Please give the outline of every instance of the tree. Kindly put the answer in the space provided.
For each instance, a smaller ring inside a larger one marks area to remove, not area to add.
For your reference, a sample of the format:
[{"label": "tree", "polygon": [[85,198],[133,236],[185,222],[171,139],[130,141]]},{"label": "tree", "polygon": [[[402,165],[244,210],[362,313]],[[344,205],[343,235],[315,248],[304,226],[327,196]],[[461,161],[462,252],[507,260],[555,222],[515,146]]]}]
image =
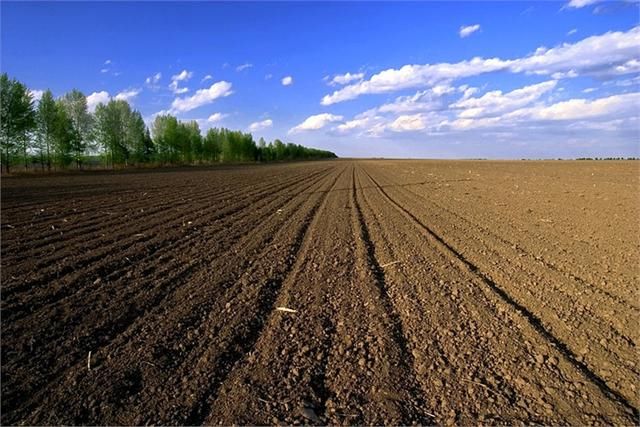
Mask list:
[{"label": "tree", "polygon": [[203,157],[206,161],[211,162],[216,162],[220,160],[221,150],[222,150],[221,137],[220,131],[216,128],[211,128],[213,129],[209,129],[203,141]]},{"label": "tree", "polygon": [[185,137],[189,143],[184,145],[188,148],[188,153],[185,153],[187,157],[186,161],[189,163],[196,159],[200,161],[202,160],[203,150],[202,138],[200,129],[197,121],[191,121],[183,125],[185,132]]},{"label": "tree", "polygon": [[94,133],[99,146],[104,150],[107,155],[107,165],[110,161],[113,168],[117,164],[125,163],[129,160],[130,154],[130,148],[136,143],[132,141],[132,133],[130,129],[132,121],[132,112],[128,103],[123,100],[111,100],[106,104],[99,104],[96,109],[95,114]]},{"label": "tree", "polygon": [[53,132],[52,132],[54,159],[55,164],[66,169],[73,160],[73,154],[72,154],[74,143],[78,136],[71,120],[60,100],[55,103],[55,119],[53,122]]},{"label": "tree", "polygon": [[126,122],[126,140],[128,147],[128,151],[131,155],[131,159],[136,163],[143,163],[151,160],[153,146],[150,140],[148,129],[147,129],[141,114],[136,110],[134,110],[129,112]]},{"label": "tree", "polygon": [[88,111],[86,96],[76,88],[71,91],[64,95],[62,99],[62,104],[74,127],[77,138],[73,140],[72,150],[77,167],[81,169],[82,159],[91,135],[92,119],[91,115]]},{"label": "tree", "polygon": [[179,137],[178,120],[174,117],[170,115],[158,115],[155,119],[152,128],[153,141],[160,161],[164,163],[177,163],[179,159]]},{"label": "tree", "polygon": [[27,156],[28,146],[30,141],[29,134],[35,127],[35,113],[33,103],[32,95],[25,85],[14,79],[10,79],[5,72],[0,77],[0,143],[2,147],[2,154],[7,172],[10,171],[11,156],[15,151],[17,146],[21,146],[25,160],[25,169],[27,166]]},{"label": "tree", "polygon": [[40,153],[41,161],[44,167],[43,157],[46,152],[46,162],[48,170],[51,171],[51,146],[53,142],[56,118],[56,103],[50,90],[46,90],[43,94],[38,105],[36,116],[37,128],[37,134],[38,148]]}]

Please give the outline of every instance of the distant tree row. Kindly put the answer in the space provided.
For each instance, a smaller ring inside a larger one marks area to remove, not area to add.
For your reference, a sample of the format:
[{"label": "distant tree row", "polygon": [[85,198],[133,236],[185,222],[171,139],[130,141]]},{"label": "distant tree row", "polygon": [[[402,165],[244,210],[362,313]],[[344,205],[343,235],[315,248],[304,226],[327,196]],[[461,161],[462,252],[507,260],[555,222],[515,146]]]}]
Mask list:
[{"label": "distant tree row", "polygon": [[140,112],[133,109],[125,100],[111,100],[105,104],[99,104],[93,114],[88,111],[87,100],[83,93],[75,89],[56,100],[50,90],[45,91],[39,101],[35,102],[30,91],[25,85],[3,73],[0,77],[0,138],[2,166],[8,173],[12,165],[23,164],[26,170],[34,161],[43,169],[74,167],[80,169],[88,158],[99,158],[104,165],[113,167],[117,165],[139,165],[147,163],[179,165],[184,164],[203,164],[223,162],[261,162],[332,158],[337,157],[334,153],[293,144],[286,144],[277,139],[268,145],[261,137],[257,145],[251,134],[221,128],[209,129],[204,138],[196,121],[182,122],[172,115],[158,115],[149,130],[146,125]]},{"label": "distant tree row", "polygon": [[578,160],[639,160],[640,158],[634,157],[596,157],[592,158],[588,157],[582,157],[580,158],[575,159]]}]

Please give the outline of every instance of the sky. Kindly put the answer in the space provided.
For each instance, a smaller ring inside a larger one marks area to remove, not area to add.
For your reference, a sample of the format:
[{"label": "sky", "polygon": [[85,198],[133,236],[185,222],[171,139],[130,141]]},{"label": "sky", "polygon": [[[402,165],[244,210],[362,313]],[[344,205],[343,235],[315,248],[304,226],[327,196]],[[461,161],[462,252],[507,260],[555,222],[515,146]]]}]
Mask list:
[{"label": "sky", "polygon": [[46,88],[58,97],[76,87],[88,96],[90,109],[112,98],[128,100],[150,125],[156,115],[170,113],[183,120],[197,120],[202,130],[219,126],[251,132],[256,140],[261,137],[330,150],[343,157],[484,158],[560,158],[616,156],[640,156],[640,4],[636,1],[567,0],[539,2],[339,2],[323,3],[301,2],[256,3],[172,2],[0,2],[0,69],[26,84],[37,99]]}]

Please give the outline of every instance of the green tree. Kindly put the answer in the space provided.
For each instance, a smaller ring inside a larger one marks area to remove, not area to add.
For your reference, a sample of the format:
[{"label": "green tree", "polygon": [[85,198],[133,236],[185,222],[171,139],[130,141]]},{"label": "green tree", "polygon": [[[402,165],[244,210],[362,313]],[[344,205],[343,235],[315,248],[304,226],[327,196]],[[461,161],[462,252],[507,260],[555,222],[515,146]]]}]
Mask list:
[{"label": "green tree", "polygon": [[14,79],[10,79],[5,72],[0,77],[0,142],[2,150],[2,155],[7,172],[10,172],[11,157],[15,152],[17,147],[22,148],[25,164],[25,169],[27,166],[27,153],[30,141],[29,134],[35,127],[35,113],[32,96],[30,92],[25,85]]},{"label": "green tree", "polygon": [[128,146],[128,150],[134,163],[142,163],[150,161],[152,156],[152,145],[149,134],[143,119],[141,113],[136,110],[134,110],[129,113],[126,125],[127,136],[126,141]]},{"label": "green tree", "polygon": [[51,148],[55,135],[54,136],[56,121],[56,103],[50,90],[46,90],[43,94],[39,102],[36,113],[37,131],[37,137],[39,153],[41,158],[41,162],[44,168],[44,158],[46,154],[47,169],[51,171]]},{"label": "green tree", "polygon": [[65,94],[62,98],[62,104],[75,129],[76,138],[72,142],[72,151],[77,168],[81,168],[84,154],[91,136],[92,121],[92,117],[88,110],[86,97],[81,91],[75,89]]},{"label": "green tree", "polygon": [[55,120],[53,121],[52,144],[54,155],[54,162],[58,167],[65,168],[69,166],[74,158],[73,153],[73,149],[76,139],[79,138],[73,125],[72,121],[60,100],[55,103]]},{"label": "green tree", "polygon": [[132,122],[132,112],[128,103],[123,100],[111,100],[106,104],[99,104],[96,109],[95,113],[94,132],[96,140],[105,153],[107,158],[107,163],[113,167],[117,164],[127,163],[130,157],[130,148],[136,144],[132,140],[131,124]]},{"label": "green tree", "polygon": [[213,129],[209,129],[203,141],[203,156],[206,161],[211,162],[215,162],[219,161],[222,149],[222,140],[220,130],[216,128],[211,128]]},{"label": "green tree", "polygon": [[152,126],[152,134],[155,147],[159,160],[163,163],[178,163],[179,159],[179,127],[178,120],[174,117],[170,115],[157,115]]}]

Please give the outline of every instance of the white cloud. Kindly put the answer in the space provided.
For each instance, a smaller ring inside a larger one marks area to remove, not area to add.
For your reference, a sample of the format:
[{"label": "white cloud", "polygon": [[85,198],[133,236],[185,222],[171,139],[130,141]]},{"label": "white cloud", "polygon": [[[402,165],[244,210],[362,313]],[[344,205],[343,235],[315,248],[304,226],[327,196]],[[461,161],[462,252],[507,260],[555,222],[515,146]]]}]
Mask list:
[{"label": "white cloud", "polygon": [[591,93],[597,90],[596,88],[590,87],[591,88],[586,88],[581,91],[584,93]]},{"label": "white cloud", "polygon": [[272,127],[273,123],[272,119],[267,119],[262,121],[251,123],[249,127],[249,131],[254,132],[268,128]]},{"label": "white cloud", "polygon": [[321,105],[330,105],[352,99],[365,94],[375,94],[392,92],[404,89],[425,86],[432,86],[440,82],[477,75],[483,73],[505,69],[510,63],[497,58],[486,59],[480,58],[473,58],[472,60],[455,63],[447,63],[416,65],[406,65],[398,69],[388,69],[374,75],[368,80],[346,86],[322,98]]},{"label": "white cloud", "polygon": [[569,31],[567,33],[568,37],[570,35],[572,35],[578,32],[579,31],[575,28],[574,28]]},{"label": "white cloud", "polygon": [[38,102],[39,102],[42,97],[44,93],[44,91],[42,90],[29,90],[30,93],[33,101]]},{"label": "white cloud", "polygon": [[190,79],[193,75],[193,72],[187,71],[186,69],[184,70],[178,74],[172,76],[171,79],[173,81],[186,81]]},{"label": "white cloud", "polygon": [[514,61],[510,68],[514,72],[523,72],[542,75],[549,75],[557,72],[564,73],[572,72],[579,74],[608,75],[612,73],[619,74],[627,72],[633,72],[633,66],[627,70],[621,69],[615,70],[619,66],[623,66],[637,58],[640,41],[640,25],[626,32],[608,32],[604,34],[588,37],[573,44],[565,44],[549,49],[542,47],[537,49],[534,54]]},{"label": "white cloud", "polygon": [[572,99],[560,102],[547,106],[537,106],[517,111],[511,113],[513,117],[523,117],[538,120],[575,120],[600,117],[610,117],[627,113],[635,114],[640,107],[640,93],[628,93],[590,100],[584,99]]},{"label": "white cloud", "polygon": [[172,103],[170,111],[174,113],[186,112],[192,110],[201,106],[209,104],[219,98],[231,95],[234,92],[231,90],[232,84],[225,81],[213,83],[209,88],[197,90],[194,95],[184,98],[176,98]]},{"label": "white cloud", "polygon": [[207,120],[208,123],[214,123],[219,122],[229,115],[222,113],[218,112],[210,115]]},{"label": "white cloud", "polygon": [[476,118],[503,114],[530,104],[540,98],[541,96],[555,88],[557,84],[556,80],[548,81],[524,87],[505,93],[499,90],[488,92],[479,97],[460,100],[450,106],[451,108],[460,109],[459,118]]},{"label": "white cloud", "polygon": [[162,76],[161,72],[159,72],[155,74],[146,78],[145,80],[145,84],[149,86],[156,86],[159,82]]},{"label": "white cloud", "polygon": [[253,64],[249,63],[245,63],[245,64],[240,65],[236,67],[236,71],[238,71],[239,72],[249,68],[253,67]]},{"label": "white cloud", "polygon": [[102,73],[107,73],[109,70],[110,69],[104,68],[99,71]]},{"label": "white cloud", "polygon": [[177,86],[177,82],[172,82],[169,87],[171,88],[174,94],[178,95],[183,94],[189,92],[189,88],[188,87],[178,88]]},{"label": "white cloud", "polygon": [[290,129],[289,133],[295,133],[303,131],[312,130],[316,130],[320,129],[324,127],[328,124],[333,122],[337,122],[343,120],[343,116],[326,113],[321,114],[313,115],[304,120],[303,122],[291,129]]},{"label": "white cloud", "polygon": [[102,91],[98,92],[94,92],[87,96],[87,107],[90,112],[94,112],[96,107],[101,103],[105,104],[109,102],[110,96],[107,91]]},{"label": "white cloud", "polygon": [[129,102],[130,102],[142,91],[139,89],[130,89],[121,92],[116,95],[115,98],[117,100],[123,100]]},{"label": "white cloud", "polygon": [[395,102],[384,104],[376,109],[381,112],[389,112],[398,113],[416,111],[426,111],[441,108],[442,104],[440,98],[448,94],[455,92],[455,88],[447,84],[440,84],[426,90],[417,92],[413,95],[409,96],[403,96],[396,98]]},{"label": "white cloud", "polygon": [[469,36],[480,29],[481,28],[479,24],[475,24],[473,25],[465,26],[461,26],[459,30],[459,35],[461,38],[465,38]]},{"label": "white cloud", "polygon": [[179,88],[179,82],[185,81],[186,82],[193,76],[193,72],[191,72],[185,69],[179,73],[171,77],[171,82],[169,87],[173,92],[175,94],[180,94],[185,93],[189,91],[187,87]]},{"label": "white cloud", "polygon": [[454,63],[444,63],[417,65],[406,65],[398,69],[388,69],[374,75],[370,79],[346,86],[322,98],[321,105],[329,105],[353,99],[365,94],[376,94],[392,92],[404,89],[419,87],[429,87],[441,82],[479,75],[485,73],[507,70],[511,72],[544,75],[555,75],[562,78],[586,74],[601,77],[636,72],[640,64],[637,60],[637,47],[640,43],[640,25],[626,32],[611,32],[586,38],[573,44],[565,44],[549,49],[541,47],[528,56],[511,60],[505,60],[498,58],[475,58]]},{"label": "white cloud", "polygon": [[266,74],[265,76],[265,80],[269,80],[274,76],[271,74]]},{"label": "white cloud", "polygon": [[285,76],[281,81],[282,85],[287,86],[293,84],[293,80],[292,76]]},{"label": "white cloud", "polygon": [[112,61],[109,59],[107,59],[104,63],[104,65],[110,65]]},{"label": "white cloud", "polygon": [[570,8],[582,8],[586,6],[591,5],[602,1],[604,0],[570,0],[565,6],[565,7]]},{"label": "white cloud", "polygon": [[364,77],[364,73],[356,73],[352,74],[348,72],[346,74],[336,75],[329,81],[329,85],[333,86],[338,85],[343,85],[348,84],[355,81],[361,81]]},{"label": "white cloud", "polygon": [[[628,93],[590,100],[584,99],[571,99],[547,105],[539,104],[529,107],[521,108],[499,116],[494,117],[466,118],[462,117],[451,121],[445,121],[443,124],[454,130],[466,130],[502,126],[522,126],[527,123],[554,122],[570,122],[567,127],[576,126],[577,121],[590,120],[593,125],[589,127],[593,129],[599,126],[593,124],[596,121],[627,120],[637,116],[637,112],[640,105],[640,93]],[[605,127],[599,125],[600,130]]]},{"label": "white cloud", "polygon": [[201,83],[209,80],[213,79],[212,75],[206,75],[201,81]]},{"label": "white cloud", "polygon": [[427,125],[425,118],[423,114],[417,113],[419,114],[407,115],[402,115],[389,124],[388,128],[393,131],[397,132],[416,131],[425,129]]},{"label": "white cloud", "polygon": [[352,130],[364,128],[371,123],[372,119],[371,117],[364,117],[360,118],[357,118],[353,120],[345,122],[345,123],[338,125],[336,129],[341,132],[348,132]]}]

